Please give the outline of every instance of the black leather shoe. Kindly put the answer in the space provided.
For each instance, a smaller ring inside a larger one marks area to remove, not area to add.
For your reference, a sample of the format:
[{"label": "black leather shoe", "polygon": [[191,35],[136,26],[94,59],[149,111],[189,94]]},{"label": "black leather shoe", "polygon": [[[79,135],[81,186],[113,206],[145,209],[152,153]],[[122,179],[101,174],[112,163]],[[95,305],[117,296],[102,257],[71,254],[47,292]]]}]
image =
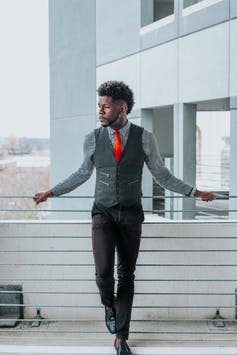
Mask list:
[{"label": "black leather shoe", "polygon": [[105,321],[107,328],[111,334],[115,334],[116,332],[116,312],[114,308],[109,308],[105,307]]},{"label": "black leather shoe", "polygon": [[116,344],[114,345],[117,352],[117,355],[132,355],[132,353],[128,345],[125,340],[122,340],[121,344],[117,347]]}]

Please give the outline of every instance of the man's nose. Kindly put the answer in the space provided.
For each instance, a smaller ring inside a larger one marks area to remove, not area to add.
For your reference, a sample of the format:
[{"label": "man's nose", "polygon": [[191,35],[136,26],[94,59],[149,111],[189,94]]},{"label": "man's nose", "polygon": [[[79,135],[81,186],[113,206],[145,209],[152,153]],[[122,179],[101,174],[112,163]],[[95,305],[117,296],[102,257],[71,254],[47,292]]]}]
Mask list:
[{"label": "man's nose", "polygon": [[99,114],[103,114],[104,112],[104,111],[103,107],[100,107],[99,110]]}]

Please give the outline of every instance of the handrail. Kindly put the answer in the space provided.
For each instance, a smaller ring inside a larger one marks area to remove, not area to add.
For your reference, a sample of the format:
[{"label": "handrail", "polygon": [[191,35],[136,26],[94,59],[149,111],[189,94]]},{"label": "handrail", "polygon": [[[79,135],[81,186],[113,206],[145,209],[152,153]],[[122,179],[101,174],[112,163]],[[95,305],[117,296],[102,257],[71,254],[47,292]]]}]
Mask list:
[{"label": "handrail", "polygon": [[[195,197],[191,197],[180,195],[172,195],[166,196],[160,195],[150,196],[146,195],[142,197],[143,202],[150,199],[150,204],[156,201],[160,201],[160,207],[158,210],[156,204],[148,208],[145,204],[144,209],[144,213],[160,215],[161,216],[170,219],[177,218],[181,219],[183,213],[186,219],[193,219],[199,216],[199,218],[212,219],[228,218],[229,214],[233,215],[237,214],[237,209],[232,207],[235,205],[227,206],[223,201],[234,201],[237,197],[236,195],[228,195],[224,193],[215,193],[216,200],[208,203],[204,203],[199,199]],[[45,203],[36,206],[34,204],[32,195],[0,195],[0,201],[17,199],[24,200],[32,200],[32,207],[23,203],[21,205],[9,207],[0,205],[0,220],[1,218],[1,213],[9,213],[11,214],[10,218],[14,217],[14,213],[20,213],[21,219],[24,213],[31,213],[31,216],[26,215],[26,219],[32,219],[32,213],[37,219],[48,218],[51,213],[67,213],[68,215],[78,213],[85,213],[89,214],[91,212],[91,208],[60,208],[50,207],[53,200],[62,200],[69,199],[73,200],[80,199],[94,200],[94,196],[82,195],[71,195],[55,196],[51,198]],[[176,200],[179,201],[191,201],[195,200],[195,205],[185,205],[183,206],[179,204],[172,206],[172,202]],[[169,205],[165,205],[165,201],[171,201]],[[41,215],[41,213],[46,213],[47,215]],[[219,205],[222,201],[224,205]]]}]

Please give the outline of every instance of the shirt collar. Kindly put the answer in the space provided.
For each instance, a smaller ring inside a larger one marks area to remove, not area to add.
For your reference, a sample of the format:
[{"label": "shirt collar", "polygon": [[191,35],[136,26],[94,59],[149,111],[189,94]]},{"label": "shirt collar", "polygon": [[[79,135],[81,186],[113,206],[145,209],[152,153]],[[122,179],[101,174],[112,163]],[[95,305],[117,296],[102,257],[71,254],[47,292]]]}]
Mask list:
[{"label": "shirt collar", "polygon": [[[126,123],[121,129],[119,129],[120,134],[124,136],[128,131],[131,125],[131,123],[128,119]],[[112,128],[108,126],[107,128],[110,135],[114,134],[115,132],[116,131]]]}]

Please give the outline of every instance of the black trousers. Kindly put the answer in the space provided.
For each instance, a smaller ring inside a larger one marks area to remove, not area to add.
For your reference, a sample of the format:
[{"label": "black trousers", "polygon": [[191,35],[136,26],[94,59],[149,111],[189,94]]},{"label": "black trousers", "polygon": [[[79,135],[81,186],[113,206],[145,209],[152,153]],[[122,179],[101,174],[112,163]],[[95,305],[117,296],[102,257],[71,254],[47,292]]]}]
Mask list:
[{"label": "black trousers", "polygon": [[99,289],[102,304],[106,306],[113,307],[115,300],[115,284],[114,273],[115,251],[117,251],[117,276],[118,278],[116,300],[116,321],[117,337],[121,338],[128,339],[134,291],[134,273],[140,245],[141,233],[141,227],[144,217],[141,202],[129,207],[123,207],[119,204],[115,206],[107,208],[95,202],[92,211],[92,240],[93,252],[95,263],[95,267],[96,283]]}]

